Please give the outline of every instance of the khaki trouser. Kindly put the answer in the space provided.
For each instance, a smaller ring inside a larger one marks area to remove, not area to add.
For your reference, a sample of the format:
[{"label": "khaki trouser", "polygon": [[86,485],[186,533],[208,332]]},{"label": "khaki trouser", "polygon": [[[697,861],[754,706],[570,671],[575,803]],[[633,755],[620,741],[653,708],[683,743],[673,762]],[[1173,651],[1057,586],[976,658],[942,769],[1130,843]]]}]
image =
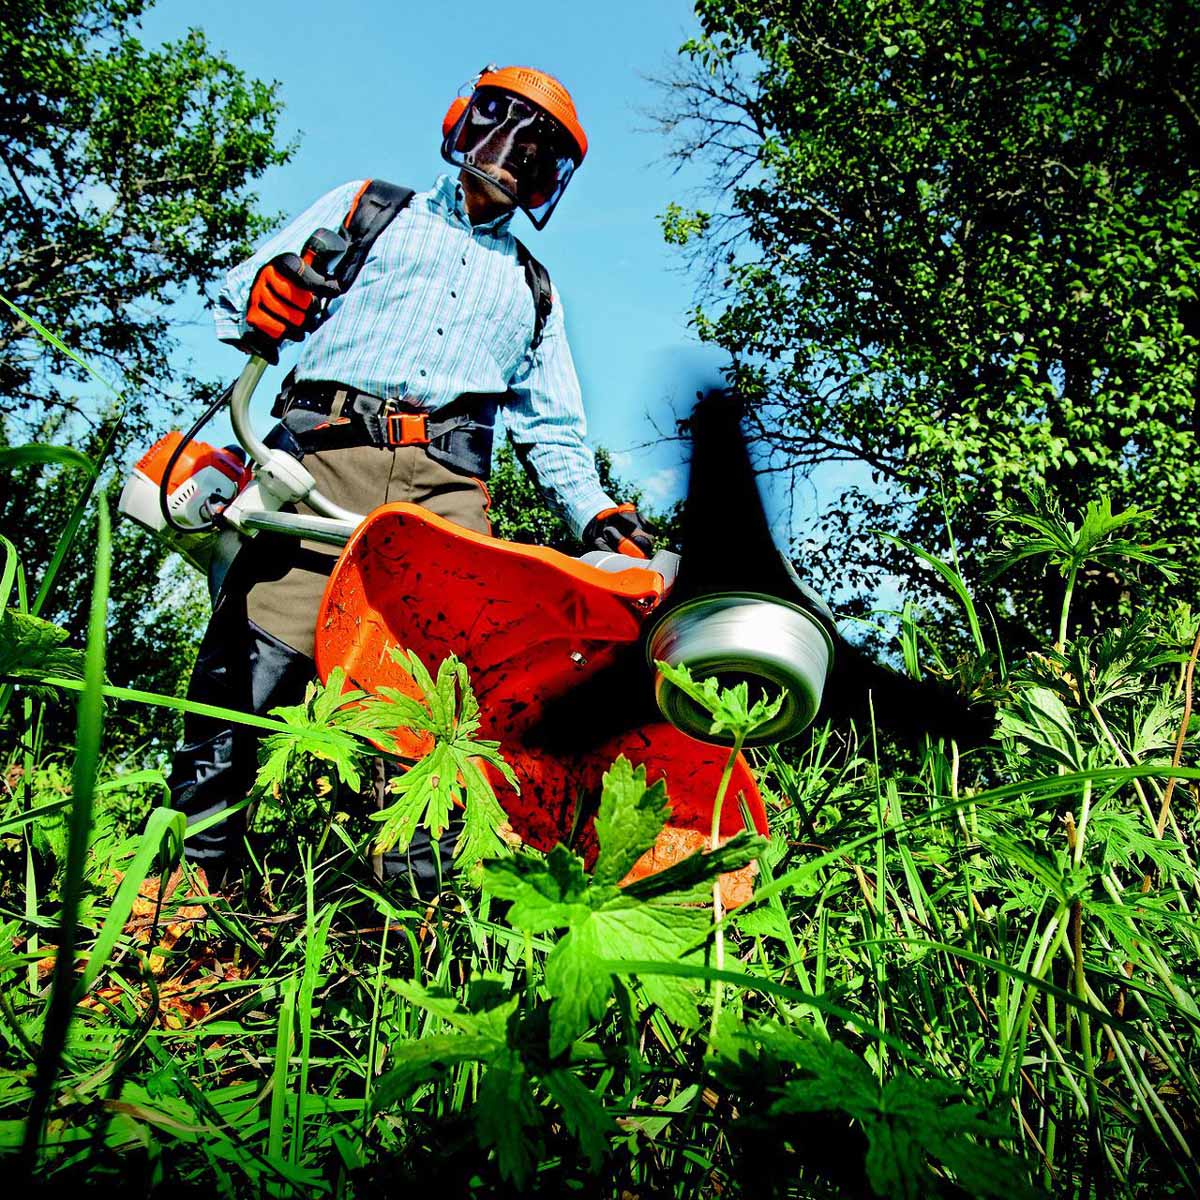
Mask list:
[{"label": "khaki trouser", "polygon": [[[260,534],[244,546],[231,566],[200,647],[188,688],[188,699],[204,704],[263,713],[299,702],[313,673],[314,631],[319,604],[337,549],[280,535]],[[419,446],[393,450],[358,447],[307,454],[304,460],[322,494],[344,507],[364,514],[386,502],[413,501],[450,520],[479,532],[489,533],[487,488],[477,480],[454,472],[428,458]],[[175,755],[170,778],[172,804],[192,824],[221,815],[244,796],[254,780],[257,740],[253,730],[238,724],[191,712],[185,716],[183,740]],[[445,836],[437,847],[420,831],[408,852],[376,867],[405,878],[426,898],[438,891],[439,870],[445,870],[455,839]],[[241,844],[246,814],[236,812],[188,838],[186,854],[218,879]],[[382,776],[377,780],[376,803],[382,803]]]},{"label": "khaki trouser", "polygon": [[[431,459],[419,445],[391,449],[364,446],[307,454],[303,460],[321,494],[345,508],[364,514],[385,503],[410,502],[476,532],[491,533],[487,514],[491,499],[482,481],[455,472]],[[229,583],[246,589],[247,617],[261,628],[308,657],[313,657],[315,624],[319,604],[338,552],[336,547],[279,536],[258,535],[240,554]],[[306,514],[314,511],[301,503],[295,510]]]}]

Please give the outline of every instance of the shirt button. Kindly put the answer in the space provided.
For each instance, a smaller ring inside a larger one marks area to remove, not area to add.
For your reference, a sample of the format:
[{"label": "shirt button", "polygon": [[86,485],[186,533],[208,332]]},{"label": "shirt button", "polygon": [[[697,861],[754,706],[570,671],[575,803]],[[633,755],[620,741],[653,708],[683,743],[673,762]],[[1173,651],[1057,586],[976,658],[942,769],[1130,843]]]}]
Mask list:
[{"label": "shirt button", "polygon": [[462,266],[467,264],[467,260],[465,256],[461,259]]},{"label": "shirt button", "polygon": [[421,369],[419,373],[423,377],[427,376],[427,372],[425,369]]},{"label": "shirt button", "polygon": [[437,334],[439,335],[443,335],[443,329],[439,327],[437,330]]},{"label": "shirt button", "polygon": [[452,298],[457,298],[457,292],[452,290],[450,294]]}]

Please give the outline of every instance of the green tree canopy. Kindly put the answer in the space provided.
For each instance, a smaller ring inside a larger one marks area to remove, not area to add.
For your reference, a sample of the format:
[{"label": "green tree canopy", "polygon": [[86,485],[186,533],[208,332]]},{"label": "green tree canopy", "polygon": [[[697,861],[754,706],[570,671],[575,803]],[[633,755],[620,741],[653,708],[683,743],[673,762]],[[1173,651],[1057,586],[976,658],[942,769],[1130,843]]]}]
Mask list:
[{"label": "green tree canopy", "polygon": [[[259,213],[253,181],[292,152],[276,138],[280,106],[275,85],[253,80],[208,46],[198,30],[159,48],[148,48],[136,36],[147,0],[10,0],[0,11],[0,294],[60,337],[77,359],[53,350],[32,326],[6,307],[0,320],[0,445],[33,439],[73,443],[95,458],[111,439],[112,454],[101,475],[112,508],[121,485],[114,467],[164,431],[177,406],[163,396],[195,388],[182,369],[171,327],[173,301],[204,290],[270,228],[271,220]],[[123,522],[116,527],[110,678],[170,692],[184,676],[202,607],[203,586],[172,566],[147,534]],[[36,587],[84,484],[81,473],[35,464],[14,467],[0,479],[0,522]],[[94,525],[86,520],[44,610],[81,639],[86,620]],[[146,730],[131,726],[109,744],[116,749],[141,741]],[[110,381],[119,403],[90,377],[82,362]]]},{"label": "green tree canopy", "polygon": [[[818,533],[832,578],[869,591],[884,571],[907,573],[911,558],[863,535],[877,527],[929,546],[945,548],[943,495],[972,580],[978,583],[988,512],[1029,486],[1044,486],[1071,510],[1105,493],[1122,507],[1137,500],[1159,506],[1154,533],[1192,545],[1200,526],[1200,469],[1196,461],[1200,142],[1200,11],[1189,0],[1141,0],[1089,5],[1023,0],[997,6],[981,0],[698,0],[703,35],[685,45],[683,67],[664,83],[664,118],[677,158],[709,160],[722,204],[713,214],[671,206],[664,219],[668,240],[690,244],[707,268],[707,289],[694,318],[703,336],[730,350],[767,444],[802,471],[830,461],[866,463],[872,483],[853,487],[823,515]],[[1092,580],[1084,590],[1094,619],[1114,602],[1124,580]],[[1018,610],[1033,599],[1033,576],[1005,578]],[[1195,590],[1195,555],[1184,566],[1181,586]]]},{"label": "green tree canopy", "polygon": [[[33,315],[126,392],[128,434],[144,435],[143,416],[163,405],[156,391],[172,377],[169,303],[213,280],[269,228],[250,185],[269,167],[286,160],[291,150],[277,145],[278,102],[275,85],[251,79],[221,55],[210,51],[200,30],[155,49],[138,41],[138,22],[147,0],[7,0],[0,15],[0,293]],[[8,312],[0,327],[0,412],[12,438],[81,411],[76,397],[84,372],[64,356],[52,356],[28,324]],[[78,438],[84,433],[77,420],[69,427]]]}]

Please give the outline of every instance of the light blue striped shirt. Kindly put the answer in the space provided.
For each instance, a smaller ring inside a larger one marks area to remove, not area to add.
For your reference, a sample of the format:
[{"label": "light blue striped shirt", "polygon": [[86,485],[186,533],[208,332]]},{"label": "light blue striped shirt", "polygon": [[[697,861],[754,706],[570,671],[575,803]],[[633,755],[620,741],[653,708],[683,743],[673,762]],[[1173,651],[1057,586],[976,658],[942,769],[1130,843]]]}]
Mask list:
[{"label": "light blue striped shirt", "polygon": [[[566,337],[561,299],[554,288],[553,305],[538,351],[530,353],[535,307],[510,231],[511,213],[475,227],[469,222],[458,181],[444,174],[430,191],[419,193],[375,242],[353,286],[329,305],[329,317],[302,343],[295,370],[298,380],[334,381],[377,396],[404,398],[433,413],[465,392],[512,393],[502,409],[506,427],[551,502],[557,504],[577,535],[598,511],[615,504],[600,485],[592,452],[585,444],[586,426],[578,379]],[[234,342],[249,330],[243,319],[251,286],[260,267],[280,253],[298,252],[315,228],[338,229],[363,181],[358,180],[330,191],[227,275],[214,316],[219,338]]]}]

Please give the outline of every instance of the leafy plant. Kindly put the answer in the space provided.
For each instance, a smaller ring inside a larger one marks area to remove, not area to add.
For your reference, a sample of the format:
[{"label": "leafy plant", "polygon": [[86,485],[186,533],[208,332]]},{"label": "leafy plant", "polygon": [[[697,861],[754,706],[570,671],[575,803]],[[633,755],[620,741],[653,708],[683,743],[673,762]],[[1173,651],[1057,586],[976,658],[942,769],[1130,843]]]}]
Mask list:
[{"label": "leafy plant", "polygon": [[[701,949],[709,927],[708,915],[696,904],[712,880],[755,859],[761,848],[755,839],[741,835],[702,857],[695,855],[672,868],[624,887],[619,885],[637,860],[652,847],[670,812],[662,782],[647,787],[645,767],[634,768],[621,757],[606,774],[596,825],[600,848],[592,875],[587,875],[582,858],[560,845],[543,859],[520,856],[485,868],[485,887],[490,894],[513,902],[506,920],[532,935],[565,929],[545,962],[545,985],[552,998],[550,1010],[550,1054],[559,1054],[604,1013],[616,989],[622,989],[609,964],[626,960],[702,961]],[[667,977],[649,977],[641,981],[646,997],[679,1024],[693,1028],[699,1021],[693,984]]]},{"label": "leafy plant", "polygon": [[391,733],[397,725],[390,710],[372,701],[368,693],[347,686],[345,671],[340,667],[334,667],[326,684],[310,683],[300,704],[275,708],[270,713],[288,726],[287,732],[271,733],[262,742],[262,759],[256,778],[256,790],[265,791],[281,787],[299,756],[308,756],[330,764],[343,784],[356,791],[362,787],[360,765],[370,752],[369,743],[373,741],[388,749],[395,745]]},{"label": "leafy plant", "polygon": [[446,830],[454,807],[463,810],[463,828],[454,848],[454,860],[465,868],[473,868],[484,858],[504,853],[507,849],[499,830],[507,821],[482,766],[497,770],[515,791],[518,780],[499,753],[499,743],[478,739],[479,711],[464,665],[453,654],[440,662],[435,680],[415,653],[392,650],[393,659],[408,669],[423,699],[419,701],[395,688],[380,688],[382,700],[370,706],[379,721],[433,736],[434,744],[427,754],[389,783],[389,791],[398,799],[371,817],[382,825],[376,840],[377,853],[397,846],[406,850],[418,826],[426,827],[435,840]]},{"label": "leafy plant", "polygon": [[0,614],[0,677],[12,682],[21,681],[31,689],[31,694],[46,696],[54,694],[51,689],[39,685],[39,681],[49,675],[78,680],[83,678],[83,652],[64,644],[70,635],[57,625],[32,615],[11,609],[5,609]]},{"label": "leafy plant", "polygon": [[[1008,1130],[945,1081],[898,1071],[882,1085],[867,1063],[855,1053],[800,1023],[785,1027],[776,1021],[759,1021],[725,1031],[717,1042],[717,1076],[742,1094],[755,1097],[755,1108],[741,1114],[738,1121],[802,1152],[811,1145],[813,1118],[815,1114],[834,1115],[853,1121],[866,1140],[861,1166],[872,1195],[898,1200],[926,1196],[967,1194],[976,1197],[1024,1197],[1033,1195],[1019,1160],[994,1148],[995,1143],[1010,1136]],[[851,1183],[856,1164],[844,1163],[844,1178]]]},{"label": "leafy plant", "polygon": [[1034,490],[1028,496],[1029,507],[1010,507],[993,513],[993,518],[1002,535],[1001,547],[993,554],[992,576],[1002,574],[1026,559],[1045,557],[1067,583],[1058,622],[1057,646],[1066,644],[1071,603],[1079,573],[1088,565],[1109,566],[1129,561],[1147,565],[1170,581],[1178,575],[1164,554],[1173,548],[1162,540],[1142,544],[1116,535],[1122,530],[1146,524],[1153,516],[1151,512],[1131,507],[1114,514],[1109,496],[1088,502],[1079,526],[1067,519],[1060,505],[1045,490]]}]

